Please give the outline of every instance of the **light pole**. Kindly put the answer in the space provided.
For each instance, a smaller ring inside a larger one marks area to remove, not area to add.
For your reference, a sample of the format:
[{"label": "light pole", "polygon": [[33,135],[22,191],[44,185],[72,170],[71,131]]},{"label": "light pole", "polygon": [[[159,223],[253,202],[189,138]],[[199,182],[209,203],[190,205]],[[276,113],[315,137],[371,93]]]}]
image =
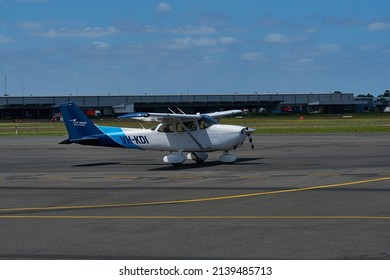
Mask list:
[{"label": "light pole", "polygon": [[8,76],[4,75],[4,96],[5,96],[9,95],[7,93],[7,77]]},{"label": "light pole", "polygon": [[6,97],[8,95],[7,90],[7,77],[5,74],[4,79],[4,81],[5,85],[4,83],[5,92]]}]

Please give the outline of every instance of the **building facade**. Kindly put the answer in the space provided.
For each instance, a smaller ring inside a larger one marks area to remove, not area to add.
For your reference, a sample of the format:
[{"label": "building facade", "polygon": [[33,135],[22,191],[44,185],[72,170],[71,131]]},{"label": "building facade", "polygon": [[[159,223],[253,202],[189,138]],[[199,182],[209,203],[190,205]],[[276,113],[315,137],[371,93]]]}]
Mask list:
[{"label": "building facade", "polygon": [[116,115],[125,113],[145,111],[150,112],[168,112],[168,108],[176,109],[178,107],[182,110],[188,113],[207,112],[232,109],[245,109],[251,112],[315,112],[330,113],[359,112],[367,110],[368,102],[360,100],[356,100],[352,93],[301,94],[256,94],[206,94],[155,95],[128,95],[106,96],[8,96],[0,97],[0,119],[31,118],[51,118],[54,113],[58,112],[58,104],[73,102],[85,110],[98,110],[105,115]]}]

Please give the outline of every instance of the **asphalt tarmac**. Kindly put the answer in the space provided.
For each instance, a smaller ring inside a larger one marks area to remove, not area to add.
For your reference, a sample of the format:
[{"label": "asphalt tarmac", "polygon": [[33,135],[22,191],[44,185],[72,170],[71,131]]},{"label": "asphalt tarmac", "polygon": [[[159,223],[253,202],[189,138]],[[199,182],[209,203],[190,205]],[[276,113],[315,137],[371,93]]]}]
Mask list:
[{"label": "asphalt tarmac", "polygon": [[255,151],[251,150],[248,143],[233,152],[239,158],[235,164],[223,164],[218,161],[219,152],[209,153],[209,158],[203,165],[187,161],[180,168],[162,164],[164,152],[144,151],[74,145],[57,145],[64,138],[52,137],[0,137],[0,259],[298,259],[390,259],[390,134],[329,134],[325,135],[254,135]]}]

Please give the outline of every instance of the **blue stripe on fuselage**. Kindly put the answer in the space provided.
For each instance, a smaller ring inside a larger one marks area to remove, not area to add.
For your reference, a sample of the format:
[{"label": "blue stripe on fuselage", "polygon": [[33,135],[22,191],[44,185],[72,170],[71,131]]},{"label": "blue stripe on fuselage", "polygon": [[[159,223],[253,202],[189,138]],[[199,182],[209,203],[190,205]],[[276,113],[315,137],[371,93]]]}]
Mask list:
[{"label": "blue stripe on fuselage", "polygon": [[123,147],[133,149],[143,149],[138,146],[134,144],[130,138],[131,137],[128,137],[120,127],[99,126],[100,130],[105,133],[106,137],[103,137],[105,138],[100,140],[105,141],[107,141],[107,144],[111,144],[112,146]]}]

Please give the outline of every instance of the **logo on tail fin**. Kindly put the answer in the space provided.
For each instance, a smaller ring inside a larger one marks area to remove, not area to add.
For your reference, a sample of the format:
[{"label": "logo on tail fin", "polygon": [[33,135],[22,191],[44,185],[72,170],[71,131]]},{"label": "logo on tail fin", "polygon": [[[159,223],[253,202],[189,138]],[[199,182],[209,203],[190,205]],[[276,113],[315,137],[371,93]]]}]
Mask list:
[{"label": "logo on tail fin", "polygon": [[74,126],[80,127],[84,127],[88,124],[87,123],[86,121],[79,121],[76,119],[72,119],[68,121],[71,122],[72,122]]}]

